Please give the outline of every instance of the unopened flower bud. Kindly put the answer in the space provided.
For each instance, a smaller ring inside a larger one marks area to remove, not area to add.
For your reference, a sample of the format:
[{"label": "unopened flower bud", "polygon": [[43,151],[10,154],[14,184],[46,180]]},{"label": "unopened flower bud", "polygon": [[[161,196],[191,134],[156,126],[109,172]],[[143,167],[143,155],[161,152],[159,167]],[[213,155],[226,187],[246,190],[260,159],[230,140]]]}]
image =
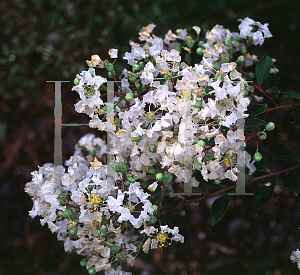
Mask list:
[{"label": "unopened flower bud", "polygon": [[194,106],[196,108],[201,108],[202,106],[202,101],[201,100],[197,100]]},{"label": "unopened flower bud", "polygon": [[243,39],[240,35],[239,33],[236,38],[237,43],[238,42],[242,42],[243,40]]},{"label": "unopened flower bud", "polygon": [[265,140],[267,138],[267,134],[263,131],[259,131],[257,134],[260,140]]},{"label": "unopened flower bud", "polygon": [[196,50],[196,53],[200,55],[204,54],[203,53],[204,48],[200,47],[199,46]]},{"label": "unopened flower bud", "polygon": [[205,147],[205,143],[206,144],[204,140],[200,140],[196,143],[202,147]]},{"label": "unopened flower bud", "polygon": [[163,180],[163,175],[164,177],[163,173],[157,173],[156,176],[156,180],[160,182],[164,181]]},{"label": "unopened flower bud", "polygon": [[132,72],[136,72],[140,70],[140,68],[138,64],[136,64],[132,66]]},{"label": "unopened flower bud", "polygon": [[254,155],[254,157],[253,157],[255,161],[259,162],[260,161],[262,160],[262,156],[260,152],[259,154],[258,150]]},{"label": "unopened flower bud", "polygon": [[243,63],[245,61],[245,57],[241,55],[237,58],[236,62],[239,64]]},{"label": "unopened flower bud", "polygon": [[132,100],[134,96],[133,93],[128,93],[127,95],[126,93],[125,100],[127,101],[131,101]]},{"label": "unopened flower bud", "polygon": [[75,78],[73,82],[75,86],[79,85],[80,81],[80,79],[79,78]]}]

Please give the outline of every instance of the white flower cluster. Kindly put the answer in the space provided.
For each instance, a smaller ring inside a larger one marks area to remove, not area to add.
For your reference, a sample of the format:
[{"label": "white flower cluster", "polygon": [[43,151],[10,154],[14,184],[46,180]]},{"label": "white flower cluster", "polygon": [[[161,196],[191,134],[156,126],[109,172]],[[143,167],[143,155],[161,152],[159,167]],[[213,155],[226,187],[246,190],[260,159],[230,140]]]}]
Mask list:
[{"label": "white flower cluster", "polygon": [[[115,195],[107,195],[107,165],[103,165],[96,158],[101,159],[106,151],[105,142],[90,133],[79,140],[75,150],[75,154],[66,162],[67,170],[62,166],[56,167],[52,164],[46,164],[37,171],[32,172],[33,180],[25,185],[25,191],[32,197],[34,204],[29,214],[33,218],[38,215],[43,217],[41,225],[47,223],[52,233],[57,233],[59,240],[64,241],[65,252],[71,252],[86,256],[81,263],[92,273],[104,270],[106,275],[115,274],[132,274],[121,270],[119,264],[124,258],[129,264],[133,263],[135,257],[145,241],[146,236],[153,226],[149,225],[154,223],[153,219],[157,220],[154,214],[155,209],[149,200],[150,194],[144,192],[139,182],[130,184],[125,182],[126,186],[122,193],[122,188],[115,188],[119,192]],[[157,241],[157,236],[166,232],[174,236],[170,240],[183,242],[183,237],[178,232],[178,228],[171,229],[162,225],[160,230],[156,229],[151,236],[153,243],[160,244],[165,243]],[[121,179],[115,171],[114,178],[116,182]],[[96,155],[95,161],[90,163],[92,155]],[[136,229],[144,229],[139,234]],[[84,156],[88,150],[90,154]],[[151,247],[154,249],[158,245]]]},{"label": "white flower cluster", "polygon": [[[26,184],[25,191],[33,197],[34,206],[30,213],[31,217],[42,216],[41,225],[47,223],[52,232],[57,232],[59,240],[64,241],[66,251],[73,252],[86,256],[80,263],[92,274],[104,269],[106,274],[130,274],[122,271],[120,265],[123,259],[132,264],[140,248],[147,253],[150,248],[165,247],[173,241],[184,242],[184,238],[179,233],[178,226],[171,229],[166,225],[161,225],[160,214],[161,201],[165,194],[172,196],[172,183],[189,183],[194,187],[199,187],[199,182],[194,175],[199,171],[205,181],[219,179],[237,180],[238,170],[236,166],[237,144],[237,118],[249,116],[245,113],[250,102],[246,94],[254,92],[254,87],[244,79],[237,69],[242,64],[249,66],[258,61],[256,57],[247,53],[245,49],[252,43],[261,45],[271,35],[267,27],[246,17],[239,26],[240,33],[233,33],[219,25],[206,33],[206,41],[199,40],[200,28],[194,25],[197,38],[193,39],[186,29],[177,29],[175,34],[170,29],[163,39],[153,34],[154,24],[143,27],[139,33],[141,44],[130,41],[131,51],[125,53],[124,58],[131,67],[131,70],[124,69],[117,82],[114,64],[95,55],[88,62],[89,70],[81,72],[75,79],[73,89],[80,95],[80,100],[75,106],[75,110],[80,113],[86,113],[90,118],[90,127],[109,132],[114,136],[113,149],[109,151],[114,155],[113,161],[107,161],[105,156],[108,146],[105,142],[93,135],[85,135],[76,146],[74,155],[65,163],[68,168],[66,172],[64,167],[47,164],[32,173],[33,180]],[[189,65],[193,47],[198,40],[199,64]],[[245,151],[245,165],[249,170],[250,176],[255,170],[254,162],[249,154]],[[117,91],[109,91],[107,81],[114,81]],[[98,69],[106,69],[108,78],[95,74]],[[118,50],[112,48],[109,52],[110,58],[117,58]],[[113,92],[113,102],[105,102],[104,96]],[[114,184],[113,189],[109,182],[107,175],[108,170]],[[181,51],[185,51],[185,63],[181,57]],[[245,55],[237,57],[240,52]],[[252,31],[256,25],[258,30]]]},{"label": "white flower cluster", "polygon": [[298,268],[300,271],[300,251],[298,249],[295,251],[293,251],[290,257],[290,259],[293,263],[297,263]]}]

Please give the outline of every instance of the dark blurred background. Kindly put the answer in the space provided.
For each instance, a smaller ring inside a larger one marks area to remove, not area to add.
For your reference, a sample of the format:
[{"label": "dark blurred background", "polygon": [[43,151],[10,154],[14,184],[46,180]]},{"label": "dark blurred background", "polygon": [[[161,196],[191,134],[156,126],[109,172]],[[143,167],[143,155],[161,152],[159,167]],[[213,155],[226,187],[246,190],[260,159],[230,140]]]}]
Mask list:
[{"label": "dark blurred background", "polygon": [[[166,34],[169,29],[188,28],[198,24],[202,30],[202,36],[217,23],[233,31],[238,31],[238,19],[249,17],[262,23],[268,23],[273,38],[267,39],[262,47],[255,47],[250,51],[260,56],[265,54],[275,58],[279,73],[270,77],[262,88],[266,89],[276,85],[280,90],[291,89],[299,90],[298,82],[300,75],[299,59],[300,29],[300,0],[269,0],[261,1],[239,0],[183,1],[171,0],[149,1],[93,0],[89,1],[55,0],[50,1],[28,0],[2,0],[0,4],[0,149],[0,274],[22,274],[65,275],[88,274],[79,264],[80,256],[65,253],[62,245],[48,228],[40,226],[38,218],[32,219],[27,215],[32,206],[30,198],[24,191],[25,183],[31,180],[31,173],[40,165],[53,161],[54,123],[53,119],[54,85],[45,81],[54,80],[71,81],[62,85],[63,123],[88,123],[87,115],[75,113],[73,105],[78,97],[71,89],[74,76],[87,67],[85,60],[89,60],[92,54],[98,54],[102,59],[106,59],[110,48],[119,48],[119,58],[115,68],[119,72],[126,63],[121,60],[125,52],[130,50],[129,39],[138,42],[137,34],[141,27],[153,23],[157,25],[153,33],[159,36]],[[127,269],[136,274],[193,274],[263,274],[267,275],[298,274],[297,266],[288,259],[291,251],[296,249],[300,240],[299,227],[299,209],[293,207],[294,199],[290,191],[282,188],[277,181],[273,201],[260,209],[257,217],[252,210],[252,196],[238,197],[233,199],[225,216],[221,222],[212,228],[210,214],[210,201],[185,208],[186,216],[172,215],[172,226],[178,225],[185,238],[185,244],[174,243],[162,252],[156,250],[146,255],[142,253],[138,256],[135,267]],[[276,131],[270,133],[268,140],[259,144],[265,144],[270,140],[277,140],[299,154],[299,130],[289,125],[295,118],[283,111],[268,115],[267,120],[276,121]],[[71,157],[76,142],[85,133],[101,134],[87,127],[64,127],[62,131],[63,137],[63,160]],[[272,161],[266,157],[273,173],[288,163]],[[246,191],[255,192],[262,183],[258,182],[248,185]],[[255,175],[263,174],[258,171]]]}]

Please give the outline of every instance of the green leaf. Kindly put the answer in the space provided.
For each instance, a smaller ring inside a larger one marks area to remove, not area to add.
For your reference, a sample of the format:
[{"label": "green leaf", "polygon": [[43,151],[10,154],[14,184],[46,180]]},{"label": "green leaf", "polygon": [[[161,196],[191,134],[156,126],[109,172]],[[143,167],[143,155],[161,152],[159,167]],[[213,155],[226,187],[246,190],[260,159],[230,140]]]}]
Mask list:
[{"label": "green leaf", "polygon": [[296,120],[293,122],[291,122],[292,125],[298,128],[300,128],[300,109],[297,109],[294,113]]},{"label": "green leaf", "polygon": [[245,182],[246,184],[250,182],[254,177],[250,175],[245,173]]},{"label": "green leaf", "polygon": [[289,95],[297,99],[300,99],[300,93],[297,92],[293,90],[284,90],[286,91],[282,91],[282,93]]},{"label": "green leaf", "polygon": [[272,200],[274,190],[277,177],[272,177],[270,180],[270,182],[266,183],[259,187],[257,191],[254,196],[253,203],[253,208],[255,212],[255,214],[256,216],[259,208],[267,203]]},{"label": "green leaf", "polygon": [[269,144],[262,148],[262,151],[270,155],[271,156],[282,160],[296,162],[300,162],[300,158],[292,151],[286,147],[284,145],[277,142],[273,142]]},{"label": "green leaf", "polygon": [[282,186],[287,187],[292,191],[295,196],[297,196],[299,192],[299,181],[298,177],[295,172],[294,170],[291,170],[285,174],[282,179],[281,184]]},{"label": "green leaf", "polygon": [[175,209],[176,208],[185,202],[186,200],[182,198],[181,198],[174,202],[173,206],[172,204],[172,209]]},{"label": "green leaf", "polygon": [[163,212],[163,221],[164,225],[169,225],[167,226],[171,227],[171,221],[169,215],[165,212]]},{"label": "green leaf", "polygon": [[200,194],[205,195],[208,193],[202,189],[198,187],[192,187],[192,192],[195,193],[202,193]]},{"label": "green leaf", "polygon": [[231,195],[226,194],[216,199],[213,203],[211,208],[212,224],[213,226],[221,220],[225,213],[229,204],[230,200],[232,199],[232,195]]},{"label": "green leaf", "polygon": [[288,104],[293,104],[293,98],[291,96],[287,95],[282,95],[281,97],[277,96],[274,97],[274,99],[275,101],[284,102]]},{"label": "green leaf", "polygon": [[245,121],[245,131],[249,131],[252,130],[261,125],[264,126],[268,125],[267,124],[266,122],[260,119],[254,118],[255,119],[250,119]]},{"label": "green leaf", "polygon": [[162,199],[168,194],[172,192],[171,190],[165,190],[164,194],[163,195],[162,197],[162,193],[164,191],[161,191],[155,195],[153,200],[152,203],[153,204],[154,204],[158,203],[161,197],[163,198]]},{"label": "green leaf", "polygon": [[268,104],[254,104],[252,105],[248,108],[247,113],[249,114],[248,118],[256,116],[265,112],[268,106],[266,105]]},{"label": "green leaf", "polygon": [[263,157],[262,160],[259,162],[255,162],[254,165],[258,170],[269,173],[270,172],[271,172],[267,163],[265,159]]},{"label": "green leaf", "polygon": [[281,91],[275,86],[273,87],[272,87],[266,90],[266,92],[272,96],[274,96],[279,95],[277,94]]},{"label": "green leaf", "polygon": [[273,63],[271,58],[268,56],[263,56],[258,62],[255,68],[255,75],[259,86],[261,86],[268,76]]},{"label": "green leaf", "polygon": [[295,197],[294,206],[295,207],[300,207],[300,193]]}]

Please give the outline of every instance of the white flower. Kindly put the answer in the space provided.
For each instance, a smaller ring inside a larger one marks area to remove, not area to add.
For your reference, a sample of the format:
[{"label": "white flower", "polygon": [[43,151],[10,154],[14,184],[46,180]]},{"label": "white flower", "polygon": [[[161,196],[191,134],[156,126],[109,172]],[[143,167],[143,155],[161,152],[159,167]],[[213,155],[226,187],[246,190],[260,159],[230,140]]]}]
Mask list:
[{"label": "white flower", "polygon": [[110,49],[108,53],[111,59],[112,58],[117,58],[118,56],[118,49]]}]

